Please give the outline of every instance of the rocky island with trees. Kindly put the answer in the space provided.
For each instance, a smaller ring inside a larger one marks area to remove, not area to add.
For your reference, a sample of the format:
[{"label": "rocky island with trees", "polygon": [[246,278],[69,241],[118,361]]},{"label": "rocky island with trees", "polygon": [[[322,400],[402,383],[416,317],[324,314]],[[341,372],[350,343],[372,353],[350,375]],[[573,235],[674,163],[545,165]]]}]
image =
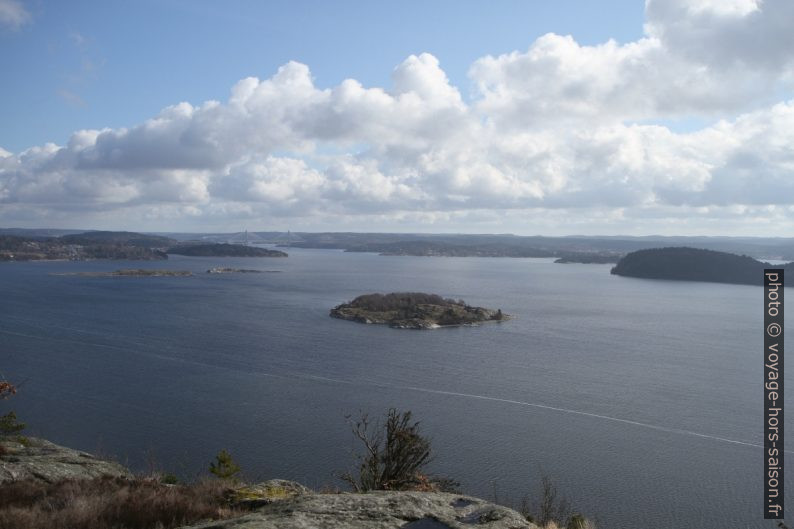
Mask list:
[{"label": "rocky island with trees", "polygon": [[121,269],[110,272],[75,272],[53,273],[49,275],[62,276],[100,277],[189,277],[193,275],[191,271],[183,270],[155,269]]},{"label": "rocky island with trees", "polygon": [[402,292],[385,294],[376,293],[358,296],[350,302],[341,304],[329,311],[331,317],[368,324],[385,324],[393,328],[414,329],[428,329],[449,326],[472,325],[490,321],[505,321],[511,317],[500,310],[471,306],[460,300],[446,299],[438,295],[416,292]]}]

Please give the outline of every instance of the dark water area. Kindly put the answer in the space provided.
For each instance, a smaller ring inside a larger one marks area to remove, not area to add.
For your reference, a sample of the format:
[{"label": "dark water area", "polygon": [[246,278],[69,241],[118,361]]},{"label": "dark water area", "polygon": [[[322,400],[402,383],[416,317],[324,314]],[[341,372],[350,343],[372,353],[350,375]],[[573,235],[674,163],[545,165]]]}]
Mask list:
[{"label": "dark water area", "polygon": [[[433,473],[458,479],[465,493],[515,502],[538,491],[540,473],[547,474],[580,512],[598,519],[600,528],[772,528],[762,515],[762,295],[759,287],[633,279],[609,275],[610,265],[555,264],[545,259],[426,258],[292,249],[288,259],[200,258],[173,256],[165,263],[95,262],[0,263],[0,375],[23,383],[19,394],[0,408],[13,408],[29,426],[28,432],[68,446],[111,455],[141,471],[152,458],[169,471],[190,479],[205,470],[219,449],[228,449],[251,479],[278,477],[299,481],[311,487],[343,486],[337,475],[353,467],[356,444],[344,417],[365,411],[378,416],[391,406],[412,411],[434,443]],[[513,314],[511,322],[413,332],[330,319],[328,309],[363,293],[411,290],[435,293]],[[195,277],[90,277],[49,275],[62,272],[108,271],[139,267],[193,270]],[[204,272],[214,266],[283,270],[278,273],[212,275]]]}]

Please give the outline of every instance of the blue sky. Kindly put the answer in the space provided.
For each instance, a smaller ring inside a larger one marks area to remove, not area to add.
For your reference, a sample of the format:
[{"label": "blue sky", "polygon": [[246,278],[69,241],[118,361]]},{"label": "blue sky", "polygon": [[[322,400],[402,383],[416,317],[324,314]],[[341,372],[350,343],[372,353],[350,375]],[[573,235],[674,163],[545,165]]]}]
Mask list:
[{"label": "blue sky", "polygon": [[318,87],[334,86],[346,78],[355,78],[367,86],[387,86],[392,68],[410,55],[428,52],[436,56],[452,82],[467,96],[467,69],[480,56],[526,49],[536,38],[547,32],[574,35],[582,44],[594,44],[612,38],[626,42],[642,35],[643,3],[635,1],[589,2],[502,1],[494,5],[471,1],[398,2],[258,1],[142,1],[131,2],[111,1],[79,2],[31,2],[26,5],[34,20],[21,28],[0,33],[0,69],[8,74],[2,88],[0,146],[13,152],[47,142],[64,143],[76,129],[132,126],[156,114],[162,108],[183,100],[197,104],[209,99],[226,100],[231,83],[248,76],[268,77],[290,59],[309,65]]},{"label": "blue sky", "polygon": [[529,2],[253,2],[152,1],[61,2],[38,0],[0,0],[0,226],[61,227],[188,231],[253,229],[499,232],[530,234],[635,234],[787,235],[794,216],[794,3],[787,0],[688,0]]}]

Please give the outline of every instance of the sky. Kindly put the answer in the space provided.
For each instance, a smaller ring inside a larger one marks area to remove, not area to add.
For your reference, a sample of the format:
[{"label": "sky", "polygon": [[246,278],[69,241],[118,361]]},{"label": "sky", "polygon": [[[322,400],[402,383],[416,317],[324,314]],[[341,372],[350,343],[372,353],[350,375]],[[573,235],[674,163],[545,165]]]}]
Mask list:
[{"label": "sky", "polygon": [[0,227],[92,228],[149,231],[232,231],[251,230],[506,233],[542,235],[708,235],[791,236],[794,225],[794,28],[794,3],[789,0],[507,1],[488,2],[446,1],[212,1],[190,0],[88,1],[0,0]]}]

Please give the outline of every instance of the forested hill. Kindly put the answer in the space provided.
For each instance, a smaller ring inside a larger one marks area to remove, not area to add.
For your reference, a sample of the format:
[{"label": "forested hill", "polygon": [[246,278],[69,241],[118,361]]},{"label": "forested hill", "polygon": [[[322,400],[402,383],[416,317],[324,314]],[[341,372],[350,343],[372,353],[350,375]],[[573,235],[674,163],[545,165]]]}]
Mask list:
[{"label": "forested hill", "polygon": [[105,259],[128,260],[156,260],[167,259],[167,255],[159,249],[174,241],[166,237],[151,236],[130,232],[85,232],[85,233],[65,235],[60,237],[27,237],[8,235],[0,235],[0,261],[59,260],[84,260]]},{"label": "forested hill", "polygon": [[162,248],[170,246],[176,243],[175,240],[167,237],[122,231],[91,231],[83,233],[60,236],[59,241],[64,244],[81,245],[119,245],[152,248]]},{"label": "forested hill", "polygon": [[287,257],[287,253],[280,251],[257,247],[232,244],[181,244],[168,249],[168,253],[188,256],[201,257]]},{"label": "forested hill", "polygon": [[[624,256],[610,272],[616,275],[653,279],[683,280],[742,284],[763,285],[763,269],[777,267],[746,256],[716,251],[684,247],[670,247],[635,251]],[[794,262],[781,266],[794,275]]]}]

